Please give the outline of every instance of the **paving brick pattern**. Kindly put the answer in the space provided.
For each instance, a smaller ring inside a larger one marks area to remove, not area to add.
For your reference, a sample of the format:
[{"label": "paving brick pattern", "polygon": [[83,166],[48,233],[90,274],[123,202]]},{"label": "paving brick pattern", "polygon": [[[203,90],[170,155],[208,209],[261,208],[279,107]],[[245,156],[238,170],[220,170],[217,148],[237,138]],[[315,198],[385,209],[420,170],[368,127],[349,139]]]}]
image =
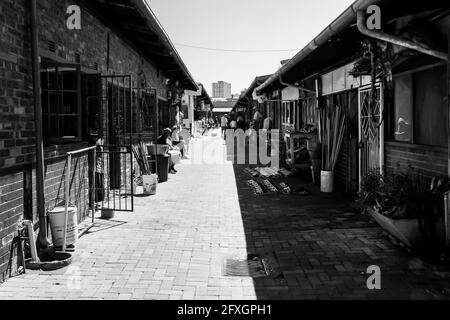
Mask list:
[{"label": "paving brick pattern", "polygon": [[[233,166],[230,162],[219,164],[195,164],[185,161],[177,167],[180,173],[170,176],[169,181],[158,185],[157,195],[147,197],[135,197],[135,212],[119,212],[110,220],[97,219],[94,227],[79,239],[73,263],[68,267],[53,272],[33,271],[10,279],[0,286],[0,299],[237,299],[375,299],[422,298],[436,299],[447,298],[439,293],[439,288],[449,287],[444,278],[410,269],[413,257],[388,242],[378,227],[366,217],[359,215],[337,195],[325,196],[310,186],[313,195],[309,197],[294,195],[274,195],[254,196],[244,180],[249,179],[242,170],[245,166]],[[275,257],[284,277],[273,279],[269,278],[229,277],[223,276],[223,266],[226,259],[245,259],[249,253]],[[367,275],[362,273],[372,264],[380,266],[382,274],[382,290],[368,290],[366,286]],[[192,143],[208,143],[218,150],[223,150],[222,140],[212,137],[205,137]],[[300,183],[294,178],[290,178],[290,184]]]}]

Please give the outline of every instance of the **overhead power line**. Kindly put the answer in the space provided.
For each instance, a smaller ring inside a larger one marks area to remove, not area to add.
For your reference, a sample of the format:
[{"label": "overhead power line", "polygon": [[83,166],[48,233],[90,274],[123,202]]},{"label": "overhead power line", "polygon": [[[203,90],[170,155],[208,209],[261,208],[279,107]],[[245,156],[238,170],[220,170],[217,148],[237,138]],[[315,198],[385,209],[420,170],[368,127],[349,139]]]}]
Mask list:
[{"label": "overhead power line", "polygon": [[298,51],[301,49],[248,49],[250,50],[242,49],[235,49],[215,48],[207,47],[190,45],[186,44],[177,43],[173,43],[176,45],[185,47],[211,51],[232,52],[237,52],[252,53],[273,52],[285,52],[294,51]]}]

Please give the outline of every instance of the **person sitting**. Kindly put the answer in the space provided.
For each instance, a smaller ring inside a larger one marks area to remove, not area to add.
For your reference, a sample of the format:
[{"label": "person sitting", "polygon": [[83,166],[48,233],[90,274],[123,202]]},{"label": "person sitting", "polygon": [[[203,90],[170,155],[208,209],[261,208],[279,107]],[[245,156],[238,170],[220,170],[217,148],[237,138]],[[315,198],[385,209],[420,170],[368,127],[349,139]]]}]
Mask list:
[{"label": "person sitting", "polygon": [[230,128],[234,130],[233,131],[237,129],[237,122],[234,117],[233,117],[230,123]]},{"label": "person sitting", "polygon": [[180,136],[180,131],[179,129],[176,125],[172,127],[171,141],[173,146],[177,146],[179,148],[182,158],[185,158],[185,143],[183,139],[184,138]]},{"label": "person sitting", "polygon": [[[172,150],[176,147],[174,147],[170,138],[172,132],[170,128],[166,128],[163,130],[163,134],[158,137],[157,142],[158,145],[163,145],[167,146],[169,150]],[[170,156],[169,161],[169,173],[175,174],[178,171],[175,169],[175,165]]]}]

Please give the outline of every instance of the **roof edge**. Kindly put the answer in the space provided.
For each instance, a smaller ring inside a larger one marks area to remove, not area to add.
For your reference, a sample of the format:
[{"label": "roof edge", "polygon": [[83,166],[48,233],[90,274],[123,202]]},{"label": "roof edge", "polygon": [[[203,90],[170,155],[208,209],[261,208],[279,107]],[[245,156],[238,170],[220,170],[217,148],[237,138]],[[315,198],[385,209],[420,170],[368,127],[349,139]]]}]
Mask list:
[{"label": "roof edge", "polygon": [[376,4],[382,0],[357,0],[352,4],[343,12],[299,52],[287,62],[283,65],[268,79],[262,84],[256,88],[258,94],[260,94],[287,72],[289,71],[310,54],[329,40],[333,36],[349,26],[352,22],[356,22],[356,14],[358,10],[364,9],[371,5]]},{"label": "roof edge", "polygon": [[198,90],[197,84],[194,80],[193,77],[184,63],[172,42],[154,13],[148,4],[145,0],[129,0],[134,4],[136,8],[140,13],[143,18],[147,21],[148,25],[154,29],[160,39],[163,43],[171,52],[176,61],[179,65],[181,69],[184,73],[191,87],[187,88],[193,90]]}]

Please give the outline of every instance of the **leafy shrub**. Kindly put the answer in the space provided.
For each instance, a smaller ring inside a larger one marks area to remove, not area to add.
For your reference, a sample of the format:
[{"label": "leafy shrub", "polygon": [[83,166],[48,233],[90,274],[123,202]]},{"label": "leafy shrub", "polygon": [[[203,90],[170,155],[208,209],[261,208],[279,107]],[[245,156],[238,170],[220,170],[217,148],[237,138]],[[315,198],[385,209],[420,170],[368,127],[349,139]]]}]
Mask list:
[{"label": "leafy shrub", "polygon": [[420,182],[420,175],[416,174],[412,168],[405,171],[397,171],[394,175],[383,176],[377,171],[370,171],[364,178],[361,183],[361,190],[356,201],[357,206],[365,212],[369,208],[377,209],[382,214],[394,218],[424,218],[437,204],[436,194],[435,196]]}]

